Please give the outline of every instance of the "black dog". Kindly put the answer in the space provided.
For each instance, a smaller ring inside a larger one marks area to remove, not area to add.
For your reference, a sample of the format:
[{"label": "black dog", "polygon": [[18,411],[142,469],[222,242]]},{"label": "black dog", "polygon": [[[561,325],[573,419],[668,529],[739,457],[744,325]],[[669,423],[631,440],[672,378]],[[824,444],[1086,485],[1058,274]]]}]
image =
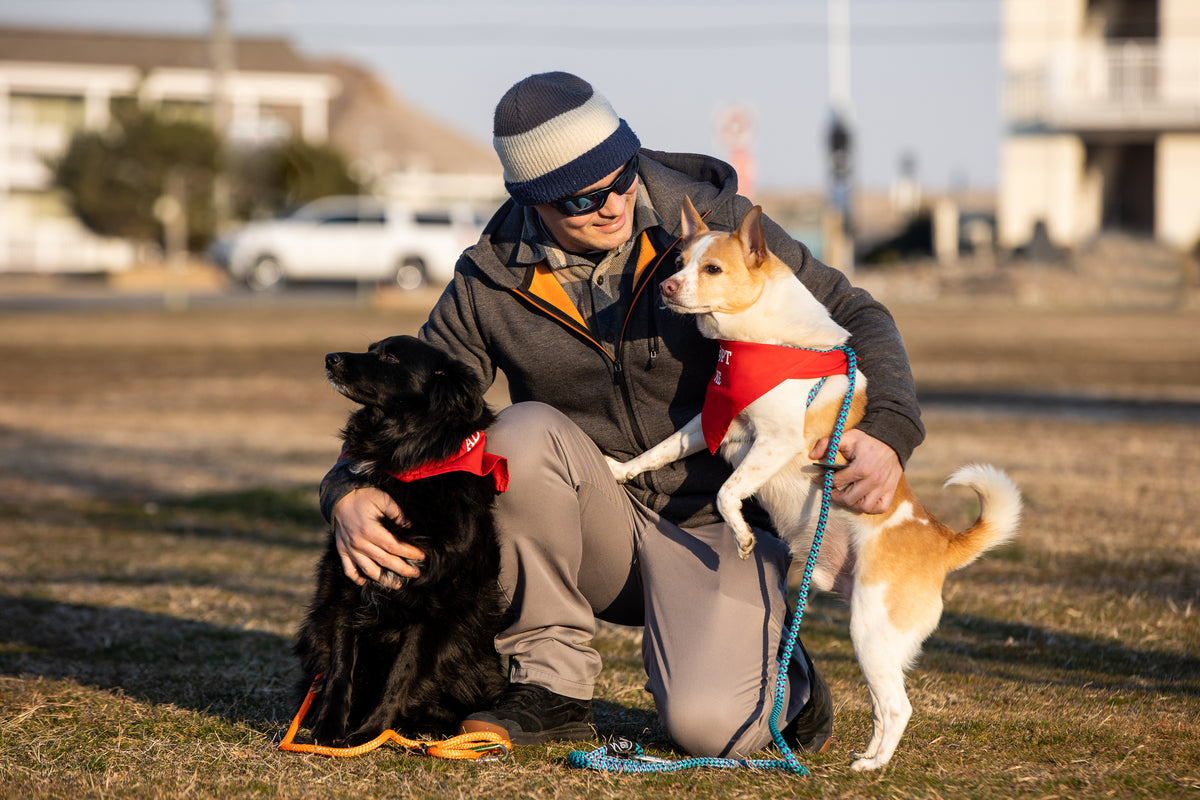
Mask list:
[{"label": "black dog", "polygon": [[[337,391],[363,406],[351,414],[342,434],[352,471],[391,495],[405,514],[407,528],[383,520],[392,534],[425,553],[418,577],[393,588],[372,581],[361,588],[346,577],[331,534],[317,573],[317,590],[294,647],[304,670],[304,692],[321,675],[306,722],[318,744],[355,747],[391,728],[412,736],[450,734],[465,715],[487,706],[505,684],[493,639],[503,623],[504,603],[498,585],[499,553],[491,515],[493,500],[507,479],[505,464],[483,454],[483,432],[494,419],[475,377],[462,365],[413,337],[397,336],[372,344],[367,353],[334,353],[326,356],[326,373]],[[464,452],[479,473],[435,469]]]}]

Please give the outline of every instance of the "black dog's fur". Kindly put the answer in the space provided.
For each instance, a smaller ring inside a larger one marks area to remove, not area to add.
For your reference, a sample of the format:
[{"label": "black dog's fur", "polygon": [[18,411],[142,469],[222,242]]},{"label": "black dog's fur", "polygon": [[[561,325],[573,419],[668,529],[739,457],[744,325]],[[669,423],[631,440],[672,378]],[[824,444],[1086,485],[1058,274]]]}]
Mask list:
[{"label": "black dog's fur", "polygon": [[503,623],[504,605],[498,585],[499,553],[491,515],[496,488],[491,477],[455,472],[404,483],[389,474],[456,455],[465,439],[494,421],[475,377],[462,365],[412,337],[397,336],[372,344],[367,353],[334,353],[326,356],[326,372],[335,389],[363,406],[351,414],[342,434],[354,471],[391,495],[406,515],[408,528],[383,520],[392,534],[425,553],[420,576],[393,590],[373,581],[361,588],[346,577],[332,535],[317,571],[317,589],[294,648],[305,674],[300,689],[306,693],[317,675],[323,675],[306,721],[316,743],[354,747],[390,728],[413,736],[450,734],[465,715],[487,706],[505,684],[493,639]]}]

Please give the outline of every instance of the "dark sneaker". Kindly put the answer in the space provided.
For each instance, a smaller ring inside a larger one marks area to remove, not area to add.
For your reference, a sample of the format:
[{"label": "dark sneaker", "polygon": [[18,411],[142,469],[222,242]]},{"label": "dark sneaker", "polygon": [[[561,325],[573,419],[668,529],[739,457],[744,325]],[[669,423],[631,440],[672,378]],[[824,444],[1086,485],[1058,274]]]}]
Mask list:
[{"label": "dark sneaker", "polygon": [[514,683],[509,685],[490,709],[469,715],[461,724],[461,732],[468,733],[487,731],[504,735],[515,745],[536,745],[551,741],[578,741],[595,739],[592,723],[591,701],[565,697],[533,684]]},{"label": "dark sneaker", "polygon": [[806,752],[824,752],[828,747],[831,740],[833,717],[832,696],[827,684],[816,670],[806,651],[801,649],[807,667],[810,680],[810,697],[799,713],[781,732],[785,742],[790,746]]}]

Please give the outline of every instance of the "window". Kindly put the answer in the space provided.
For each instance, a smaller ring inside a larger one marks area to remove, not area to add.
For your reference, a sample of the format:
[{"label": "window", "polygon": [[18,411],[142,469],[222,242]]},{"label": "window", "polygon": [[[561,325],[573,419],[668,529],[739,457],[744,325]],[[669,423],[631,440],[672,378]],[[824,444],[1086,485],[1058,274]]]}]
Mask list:
[{"label": "window", "polygon": [[54,95],[46,95],[14,92],[9,98],[10,118],[14,125],[48,125],[73,130],[83,128],[85,119],[84,99],[80,96]]}]

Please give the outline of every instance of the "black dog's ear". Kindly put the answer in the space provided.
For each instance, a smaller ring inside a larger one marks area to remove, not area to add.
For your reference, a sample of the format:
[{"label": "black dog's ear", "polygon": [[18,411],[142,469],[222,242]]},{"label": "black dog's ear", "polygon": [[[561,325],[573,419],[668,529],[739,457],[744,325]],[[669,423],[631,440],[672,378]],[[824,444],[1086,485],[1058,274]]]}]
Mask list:
[{"label": "black dog's ear", "polygon": [[473,373],[463,365],[449,361],[432,371],[429,380],[429,394],[431,410],[436,410],[439,418],[458,420],[465,422],[479,422],[485,417],[486,409],[479,383]]}]

